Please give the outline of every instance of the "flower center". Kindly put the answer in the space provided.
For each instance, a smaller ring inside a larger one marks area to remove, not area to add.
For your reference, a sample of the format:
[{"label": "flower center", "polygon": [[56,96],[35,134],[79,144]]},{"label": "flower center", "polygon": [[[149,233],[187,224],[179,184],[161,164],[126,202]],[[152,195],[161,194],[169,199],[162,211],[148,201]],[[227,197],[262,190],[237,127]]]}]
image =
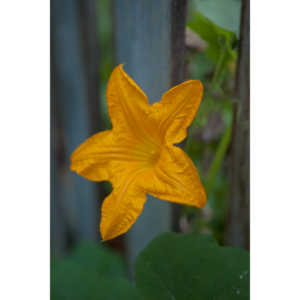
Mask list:
[{"label": "flower center", "polygon": [[158,160],[159,160],[160,154],[160,145],[155,144],[150,141],[145,139],[146,140],[141,141],[135,148],[133,152],[136,160],[140,161],[145,167],[149,167],[150,168],[154,167]]},{"label": "flower center", "polygon": [[149,162],[153,167],[156,164],[159,159],[160,155],[160,153],[159,148],[157,149],[152,149],[150,152]]}]

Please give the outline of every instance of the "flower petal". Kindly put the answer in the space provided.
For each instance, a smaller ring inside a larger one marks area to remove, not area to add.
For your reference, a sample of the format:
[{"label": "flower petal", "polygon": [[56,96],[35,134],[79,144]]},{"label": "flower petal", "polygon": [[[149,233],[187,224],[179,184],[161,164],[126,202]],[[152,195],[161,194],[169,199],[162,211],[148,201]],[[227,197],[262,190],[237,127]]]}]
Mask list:
[{"label": "flower petal", "polygon": [[95,181],[99,181],[108,180],[110,177],[109,167],[110,159],[113,155],[112,151],[114,140],[114,136],[111,130],[107,130],[98,133],[89,138],[83,143],[72,153],[71,158],[71,164],[70,168],[77,173],[82,176],[90,180]]},{"label": "flower petal", "polygon": [[160,102],[161,106],[159,109],[159,130],[162,135],[165,135],[165,139],[167,143],[173,144],[181,142],[187,135],[186,131],[187,127],[191,124],[197,112],[201,102],[203,93],[203,87],[202,83],[198,80],[191,80],[180,84],[174,87],[165,93],[162,97]]},{"label": "flower petal", "polygon": [[146,193],[135,184],[138,177],[144,170],[140,170],[130,171],[128,170],[119,177],[115,184],[113,184],[113,191],[104,201],[102,205],[102,210],[100,228],[103,241],[114,238],[128,231],[130,227],[134,224],[136,220],[141,213],[146,199]]},{"label": "flower petal", "polygon": [[107,98],[108,112],[114,129],[118,131],[122,130],[133,133],[141,137],[145,134],[145,130],[142,125],[147,118],[147,114],[150,108],[147,97],[141,89],[137,85],[124,71],[121,64],[115,68],[111,75],[107,88],[107,93],[106,91]]},{"label": "flower petal", "polygon": [[206,202],[206,194],[199,177],[196,169],[193,163],[187,155],[179,148],[175,146],[166,146],[162,151],[157,166],[146,174],[142,174],[139,179],[139,186],[148,193],[163,200],[194,206],[202,208]]}]

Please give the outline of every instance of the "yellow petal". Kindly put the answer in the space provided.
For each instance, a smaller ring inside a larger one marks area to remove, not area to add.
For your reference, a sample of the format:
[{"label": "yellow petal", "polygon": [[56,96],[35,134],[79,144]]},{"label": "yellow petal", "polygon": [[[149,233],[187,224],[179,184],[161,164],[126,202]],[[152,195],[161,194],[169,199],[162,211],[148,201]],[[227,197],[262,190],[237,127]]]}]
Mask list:
[{"label": "yellow petal", "polygon": [[101,181],[110,179],[109,165],[110,161],[109,159],[113,156],[112,151],[112,146],[114,142],[114,138],[113,134],[111,130],[107,130],[98,133],[89,138],[76,149],[71,156],[71,164],[70,168],[77,173],[82,176],[90,180],[97,181]]},{"label": "yellow petal", "polygon": [[111,75],[107,88],[106,94],[107,98],[108,112],[115,131],[126,131],[128,134],[132,132],[135,136],[142,137],[146,133],[147,133],[143,126],[143,124],[147,118],[147,115],[150,108],[147,97],[141,89],[137,85],[124,71],[121,64],[115,68]]},{"label": "yellow petal", "polygon": [[159,129],[161,135],[165,135],[165,141],[168,143],[173,144],[181,142],[187,135],[186,131],[187,127],[191,124],[197,112],[201,102],[203,93],[203,88],[202,83],[198,80],[191,80],[180,84],[174,87],[168,91],[163,95],[161,100],[157,118],[160,124]]},{"label": "yellow petal", "polygon": [[206,194],[199,177],[196,169],[193,163],[187,155],[179,148],[175,146],[166,146],[162,150],[160,158],[155,168],[147,173],[140,176],[139,182],[139,186],[148,193],[163,200],[194,206],[202,208],[206,202]]},{"label": "yellow petal", "polygon": [[113,192],[103,201],[100,228],[103,240],[111,239],[128,231],[141,213],[148,193],[164,200],[201,207],[206,203],[206,195],[195,167],[184,151],[170,144],[179,142],[186,137],[186,129],[192,121],[200,104],[203,90],[201,81],[188,81],[173,88],[164,94],[160,102],[150,106],[144,93],[124,71],[122,66],[118,66],[112,73],[107,89],[107,101],[109,114],[113,125],[113,129],[96,134],[87,140],[75,150],[71,157],[71,169],[88,179],[96,181],[109,180],[113,185]]},{"label": "yellow petal", "polygon": [[102,208],[100,230],[103,241],[108,240],[120,235],[128,231],[130,227],[134,224],[136,220],[141,213],[146,199],[146,194],[135,184],[138,177],[144,170],[127,170],[116,180],[113,181],[117,182],[113,184],[114,190],[104,201]]}]

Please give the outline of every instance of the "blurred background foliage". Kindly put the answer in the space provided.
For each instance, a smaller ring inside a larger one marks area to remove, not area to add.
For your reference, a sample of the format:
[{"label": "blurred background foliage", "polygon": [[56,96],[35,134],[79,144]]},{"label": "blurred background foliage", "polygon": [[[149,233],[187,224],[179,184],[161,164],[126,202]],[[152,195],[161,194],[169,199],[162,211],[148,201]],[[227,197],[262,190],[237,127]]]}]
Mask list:
[{"label": "blurred background foliage", "polygon": [[[227,205],[229,186],[228,164],[233,126],[233,106],[235,102],[235,77],[237,65],[240,24],[241,0],[189,0],[188,7],[186,36],[185,79],[200,79],[205,87],[204,96],[198,113],[190,129],[184,148],[195,164],[208,194],[208,202],[204,209],[200,210],[192,207],[185,207],[181,210],[180,223],[180,232],[191,233],[199,232],[211,235],[219,244],[223,245],[227,210]],[[139,296],[127,279],[127,270],[124,258],[105,247],[100,248],[92,244],[82,243],[65,256],[53,258],[51,264],[51,291],[53,299],[139,299]],[[105,92],[109,77],[115,65],[114,60],[112,0],[97,0],[98,19],[97,32],[99,40],[101,57],[100,64],[100,114],[106,128],[112,128],[107,112]],[[111,185],[106,183],[104,187],[108,194],[111,190]],[[93,296],[101,293],[102,296],[97,298]]]},{"label": "blurred background foliage", "polygon": [[203,82],[205,89],[204,96],[198,113],[190,131],[186,146],[186,150],[195,163],[205,186],[208,197],[208,202],[205,208],[200,211],[190,207],[186,207],[183,219],[187,230],[207,232],[213,235],[220,244],[224,244],[224,235],[227,206],[229,178],[228,169],[229,149],[232,135],[233,113],[233,104],[235,100],[235,78],[237,63],[237,45],[240,22],[241,0],[226,0],[222,1],[216,0],[190,1],[187,25],[204,43],[200,51],[188,48],[186,57],[188,78],[198,78]]}]

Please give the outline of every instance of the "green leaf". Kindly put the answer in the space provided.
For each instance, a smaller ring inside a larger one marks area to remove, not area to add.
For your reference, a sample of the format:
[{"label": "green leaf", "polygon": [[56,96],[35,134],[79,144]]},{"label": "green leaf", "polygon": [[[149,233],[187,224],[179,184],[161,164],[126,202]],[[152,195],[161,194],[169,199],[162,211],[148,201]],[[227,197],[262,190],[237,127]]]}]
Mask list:
[{"label": "green leaf", "polygon": [[53,271],[51,283],[51,299],[54,300],[96,300],[117,300],[121,299],[130,300],[136,300],[141,299],[138,294],[137,290],[126,279],[120,278],[113,278],[99,277],[95,270],[90,270],[78,265],[71,261],[66,261],[56,266]]},{"label": "green leaf", "polygon": [[234,50],[237,39],[236,35],[231,31],[225,29],[217,25],[208,18],[203,14],[199,12],[195,11],[192,18],[188,23],[188,27],[192,30],[199,34],[208,44],[209,49],[208,54],[213,58],[215,62],[217,62],[224,47],[225,47],[228,52],[229,56],[236,57],[236,54]]},{"label": "green leaf", "polygon": [[85,243],[78,246],[74,251],[70,259],[74,262],[90,270],[93,270],[99,274],[97,275],[109,278],[114,278],[119,277],[126,278],[126,270],[124,262],[122,258],[117,254],[109,250],[104,246],[100,247],[92,243]]},{"label": "green leaf", "polygon": [[237,53],[236,49],[237,39],[236,34],[217,25],[203,14],[199,12],[195,11],[193,14],[191,21],[188,22],[188,27],[195,32],[200,35],[201,38],[207,42],[208,46],[204,52],[216,65],[216,69],[212,83],[213,87],[219,84],[229,63],[237,59]]},{"label": "green leaf", "polygon": [[85,244],[78,247],[69,257],[53,261],[51,265],[51,300],[58,300],[116,300],[122,299],[127,300],[137,300],[141,299],[137,291],[128,280],[125,279],[125,268],[121,257],[109,251],[108,249],[91,244]]},{"label": "green leaf", "polygon": [[146,300],[204,300],[211,299],[222,300],[249,299],[249,252],[237,248],[221,247],[209,236],[197,234],[185,234],[165,233],[154,239],[138,257],[136,263],[136,281],[137,287]]},{"label": "green leaf", "polygon": [[196,0],[198,1],[193,1],[194,9],[201,12],[219,26],[223,28],[231,31],[239,35],[240,24],[241,0]]}]

